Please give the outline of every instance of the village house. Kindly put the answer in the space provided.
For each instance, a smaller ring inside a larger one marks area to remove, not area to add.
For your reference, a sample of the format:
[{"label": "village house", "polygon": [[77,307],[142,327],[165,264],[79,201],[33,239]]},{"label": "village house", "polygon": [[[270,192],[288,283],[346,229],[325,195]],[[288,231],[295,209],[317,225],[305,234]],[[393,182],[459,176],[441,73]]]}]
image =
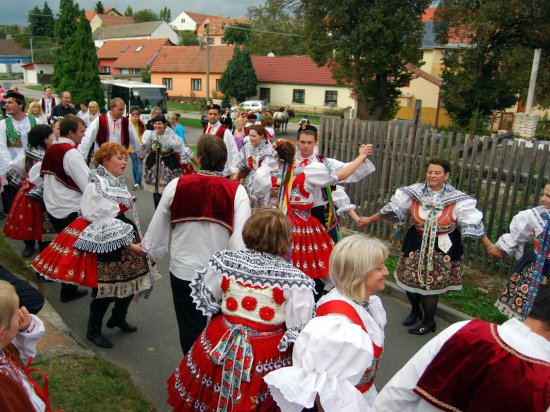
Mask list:
[{"label": "village house", "polygon": [[30,50],[26,50],[20,47],[14,39],[0,39],[0,73],[23,73],[23,65],[28,63],[31,61]]},{"label": "village house", "polygon": [[149,22],[129,24],[116,26],[104,27],[99,28],[92,35],[96,47],[99,48],[108,40],[125,40],[148,39],[169,39],[173,44],[177,44],[179,40],[178,36],[170,26],[164,21],[155,21],[153,22]]}]

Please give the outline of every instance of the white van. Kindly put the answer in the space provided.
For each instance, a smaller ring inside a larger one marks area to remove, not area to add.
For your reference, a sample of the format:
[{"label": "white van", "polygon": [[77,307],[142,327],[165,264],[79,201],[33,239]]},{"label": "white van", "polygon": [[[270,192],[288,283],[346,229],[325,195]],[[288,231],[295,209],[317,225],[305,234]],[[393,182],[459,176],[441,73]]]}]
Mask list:
[{"label": "white van", "polygon": [[242,112],[247,112],[260,110],[261,111],[268,108],[268,105],[265,100],[248,100],[250,101],[245,101],[237,105],[236,108],[240,110]]}]

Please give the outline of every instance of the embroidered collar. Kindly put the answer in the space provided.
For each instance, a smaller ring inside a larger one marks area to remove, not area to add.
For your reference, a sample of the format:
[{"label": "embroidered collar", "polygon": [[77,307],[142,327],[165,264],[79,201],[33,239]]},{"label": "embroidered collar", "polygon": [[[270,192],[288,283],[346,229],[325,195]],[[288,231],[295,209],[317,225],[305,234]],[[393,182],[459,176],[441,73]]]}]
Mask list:
[{"label": "embroidered collar", "polygon": [[447,206],[456,202],[472,198],[470,196],[456,189],[451,185],[446,183],[442,190],[438,192],[435,192],[429,188],[426,182],[424,183],[417,183],[410,186],[402,187],[401,190],[405,192],[419,203],[426,207],[425,205],[433,205],[438,208]]},{"label": "embroidered collar", "polygon": [[163,135],[157,135],[156,131],[152,131],[152,147],[156,149],[156,144],[160,143],[162,149],[167,149],[169,148],[175,150],[180,150],[183,143],[180,137],[169,127],[167,127]]},{"label": "embroidered collar", "polygon": [[206,170],[202,170],[202,169],[196,172],[196,173],[209,176],[218,176],[222,177],[223,175],[223,173],[221,172]]},{"label": "embroidered collar", "polygon": [[25,151],[26,156],[27,156],[32,159],[37,160],[42,160],[46,151],[43,148],[39,147],[33,147],[29,146]]},{"label": "embroidered collar", "polygon": [[133,202],[132,197],[127,189],[125,181],[122,176],[116,177],[111,174],[100,164],[97,169],[90,171],[89,182],[95,183],[97,191],[104,197],[115,201],[119,204],[122,204],[131,209]]}]

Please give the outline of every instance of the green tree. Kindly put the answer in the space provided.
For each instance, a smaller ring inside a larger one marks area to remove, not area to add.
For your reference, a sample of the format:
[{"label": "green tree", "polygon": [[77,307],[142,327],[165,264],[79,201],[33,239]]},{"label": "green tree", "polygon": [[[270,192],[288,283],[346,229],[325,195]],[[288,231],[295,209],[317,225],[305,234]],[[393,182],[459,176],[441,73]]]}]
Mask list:
[{"label": "green tree", "polygon": [[131,17],[133,17],[133,10],[131,6],[132,5],[128,5],[124,13],[124,16]]},{"label": "green tree", "polygon": [[220,89],[226,97],[234,98],[240,101],[245,100],[250,96],[256,95],[257,91],[257,77],[251,59],[249,51],[245,50],[242,51],[236,46],[233,58],[229,61],[227,67],[220,80]]},{"label": "green tree", "polygon": [[393,117],[398,108],[399,87],[412,76],[404,66],[408,62],[418,65],[421,56],[418,48],[423,32],[421,17],[423,11],[430,4],[430,0],[412,0],[405,2],[401,0],[329,0],[322,2],[311,0],[302,0],[305,23],[306,39],[311,58],[319,65],[330,64],[334,79],[344,84],[351,84],[358,103],[358,117],[364,119],[386,120]]},{"label": "green tree", "polygon": [[54,38],[55,33],[54,28],[55,21],[52,10],[49,6],[47,2],[44,2],[42,11],[43,25],[43,35],[51,39]]},{"label": "green tree", "polygon": [[183,31],[178,31],[179,41],[178,45],[183,46],[190,46],[199,45],[199,42],[196,35],[194,31],[188,30],[181,30]]},{"label": "green tree", "polygon": [[100,0],[96,2],[95,6],[95,10],[97,14],[104,14],[105,12],[103,3]]},{"label": "green tree", "polygon": [[159,17],[156,13],[149,9],[141,9],[143,10],[136,11],[133,16],[135,22],[137,23],[153,21],[158,21]]},{"label": "green tree", "polygon": [[[77,31],[77,19],[79,15],[77,6],[73,0],[60,0],[60,9],[58,17],[55,22],[55,35],[58,47],[55,49],[53,58],[54,64],[54,72],[52,76],[52,84],[54,88],[59,91],[68,90],[70,91],[75,90],[79,87],[75,80],[75,63],[77,65],[75,47],[75,34]],[[97,72],[97,65],[95,70]]]},{"label": "green tree", "polygon": [[167,7],[163,7],[160,11],[159,15],[159,19],[167,22],[171,22],[171,10]]},{"label": "green tree", "polygon": [[144,69],[141,72],[142,78],[142,82],[149,83],[151,83],[151,79],[150,66],[148,65],[146,65]]},{"label": "green tree", "polygon": [[245,47],[254,55],[265,55],[270,52],[280,55],[294,55],[305,54],[307,51],[306,46],[304,41],[303,22],[301,15],[297,14],[294,9],[287,7],[288,0],[266,0],[265,5],[259,6],[252,6],[248,8],[248,15],[250,19],[250,24],[255,31],[251,31]]},{"label": "green tree", "polygon": [[[469,46],[461,49],[459,54],[444,59],[444,67],[442,75],[442,101],[445,108],[459,125],[467,126],[472,118],[488,116],[493,110],[503,110],[512,106],[517,102],[518,96],[525,96],[527,92],[534,48],[543,47],[543,56],[550,52],[550,7],[542,7],[539,0],[508,0],[504,2],[497,0],[486,0],[482,2],[473,2],[466,0],[442,0],[435,17],[439,43],[446,44],[449,37],[457,37]],[[548,70],[548,64],[543,60],[537,86],[536,98],[539,103],[548,104],[548,75],[544,70]]]},{"label": "green tree", "polygon": [[31,34],[34,36],[39,36],[43,35],[43,27],[44,29],[42,11],[38,6],[36,6],[30,10],[28,14],[29,29]]},{"label": "green tree", "polygon": [[242,23],[236,22],[230,26],[225,29],[223,40],[225,43],[230,44],[242,45],[246,44],[250,36],[252,27],[249,23]]},{"label": "green tree", "polygon": [[90,25],[82,10],[80,17],[77,30],[74,36],[74,44],[75,56],[73,76],[77,87],[73,89],[69,89],[75,102],[95,100],[101,104],[104,98],[104,95],[99,76],[98,69],[98,60],[95,45],[93,41],[91,29]]}]

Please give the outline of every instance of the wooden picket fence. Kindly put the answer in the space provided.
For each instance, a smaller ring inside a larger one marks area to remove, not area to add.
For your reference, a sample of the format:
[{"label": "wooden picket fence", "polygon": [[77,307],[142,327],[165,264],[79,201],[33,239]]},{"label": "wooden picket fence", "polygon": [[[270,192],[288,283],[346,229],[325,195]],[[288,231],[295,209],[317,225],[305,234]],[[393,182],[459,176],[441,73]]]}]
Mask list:
[{"label": "wooden picket fence", "polygon": [[[545,183],[550,181],[550,146],[536,142],[528,145],[513,139],[509,136],[472,137],[458,133],[440,133],[425,126],[414,129],[414,125],[395,124],[384,122],[342,119],[335,117],[322,117],[320,128],[320,153],[326,157],[334,158],[347,162],[356,157],[360,143],[370,143],[374,145],[374,153],[371,159],[377,170],[358,183],[345,185],[347,192],[353,203],[357,205],[359,214],[365,216],[373,214],[389,201],[397,188],[424,181],[429,158],[444,158],[451,162],[450,183],[457,189],[469,194],[478,200],[478,209],[483,212],[486,232],[493,242],[509,230],[509,224],[513,216],[521,210],[531,208],[538,204]],[[515,263],[509,258],[499,262],[486,256],[485,250],[478,241],[467,241],[465,246],[464,263],[489,273],[509,274]],[[365,232],[389,241],[395,222],[384,220],[365,228]],[[407,221],[400,231],[402,237],[409,226]],[[353,222],[347,221],[346,225],[353,229]]]}]

